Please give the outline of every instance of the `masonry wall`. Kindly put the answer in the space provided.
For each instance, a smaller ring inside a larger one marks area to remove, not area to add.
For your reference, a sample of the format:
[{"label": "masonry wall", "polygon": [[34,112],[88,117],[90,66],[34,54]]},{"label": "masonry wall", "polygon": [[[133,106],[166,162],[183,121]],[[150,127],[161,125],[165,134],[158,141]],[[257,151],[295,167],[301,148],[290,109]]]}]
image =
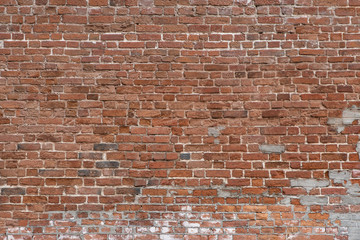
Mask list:
[{"label": "masonry wall", "polygon": [[360,82],[360,0],[15,0],[0,0],[0,239],[225,239],[266,240],[271,239],[360,240],[360,164],[359,160]]}]

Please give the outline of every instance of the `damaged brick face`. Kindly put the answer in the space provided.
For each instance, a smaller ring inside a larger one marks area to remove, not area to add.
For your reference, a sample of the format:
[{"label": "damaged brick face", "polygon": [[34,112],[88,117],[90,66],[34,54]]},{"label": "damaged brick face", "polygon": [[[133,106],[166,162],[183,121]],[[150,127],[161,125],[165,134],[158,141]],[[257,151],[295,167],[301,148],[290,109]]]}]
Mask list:
[{"label": "damaged brick face", "polygon": [[8,0],[0,5],[0,239],[208,239],[285,240],[289,239],[360,240],[360,102],[359,98],[360,56],[360,2],[356,0],[63,0],[36,0],[16,1]]}]

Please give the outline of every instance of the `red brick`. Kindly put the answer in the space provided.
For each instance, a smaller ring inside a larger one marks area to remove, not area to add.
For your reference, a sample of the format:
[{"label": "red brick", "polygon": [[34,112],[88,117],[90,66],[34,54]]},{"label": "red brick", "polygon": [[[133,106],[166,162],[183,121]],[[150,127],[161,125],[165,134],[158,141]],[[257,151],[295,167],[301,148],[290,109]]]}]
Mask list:
[{"label": "red brick", "polygon": [[[163,238],[180,239],[283,239],[293,237],[297,239],[347,239],[354,228],[339,232],[337,227],[345,224],[342,219],[329,218],[335,213],[359,212],[359,207],[346,200],[357,197],[353,190],[360,182],[358,145],[360,128],[356,119],[360,106],[358,101],[360,61],[359,0],[131,0],[23,0],[15,2],[3,0],[0,9],[0,183],[0,235],[21,239],[39,239],[72,238],[84,232],[83,239],[121,239],[129,237],[146,240]],[[283,145],[286,152],[264,154],[258,150],[260,145]],[[345,109],[353,110],[354,122],[345,125],[342,118],[349,113]]]}]

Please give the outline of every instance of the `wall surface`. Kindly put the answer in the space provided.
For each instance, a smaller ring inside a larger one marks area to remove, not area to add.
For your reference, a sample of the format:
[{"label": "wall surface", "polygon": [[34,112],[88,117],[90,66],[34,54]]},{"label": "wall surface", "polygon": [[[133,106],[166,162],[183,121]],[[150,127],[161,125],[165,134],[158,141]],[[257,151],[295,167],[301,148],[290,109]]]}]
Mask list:
[{"label": "wall surface", "polygon": [[0,239],[185,239],[304,240],[360,240],[360,142],[360,0],[0,0]]}]

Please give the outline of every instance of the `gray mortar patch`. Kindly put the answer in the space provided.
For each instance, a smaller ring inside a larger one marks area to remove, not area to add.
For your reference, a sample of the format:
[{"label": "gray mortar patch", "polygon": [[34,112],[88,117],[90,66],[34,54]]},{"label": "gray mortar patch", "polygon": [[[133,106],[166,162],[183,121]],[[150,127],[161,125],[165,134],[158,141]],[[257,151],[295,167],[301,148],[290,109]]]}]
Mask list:
[{"label": "gray mortar patch", "polygon": [[[356,151],[360,154],[360,142],[358,142],[356,147]],[[359,154],[359,156],[360,156],[360,155]]]},{"label": "gray mortar patch", "polygon": [[329,178],[334,180],[334,183],[336,183],[340,184],[344,182],[344,181],[348,181],[350,179],[351,173],[350,171],[336,170],[333,170],[329,171]]},{"label": "gray mortar patch", "polygon": [[348,235],[348,239],[351,240],[356,240],[360,239],[360,215],[356,213],[350,214],[352,213],[331,213],[330,216],[330,220],[333,222],[337,221],[335,220],[340,220],[341,222],[341,227],[339,227],[339,233],[343,235]]},{"label": "gray mortar patch", "polygon": [[[348,191],[348,194],[352,194],[353,195],[358,196],[359,200],[360,198],[359,198],[360,196],[360,186],[357,184],[351,185],[353,184],[347,184],[348,189],[347,193]],[[351,186],[348,186],[349,185]]]},{"label": "gray mortar patch", "polygon": [[262,144],[264,145],[260,145],[260,147],[259,147],[261,152],[268,154],[273,153],[280,154],[284,152],[285,152],[285,146],[281,145],[276,145],[266,144]]},{"label": "gray mortar patch", "polygon": [[326,187],[329,186],[330,182],[327,180],[308,179],[291,179],[291,186],[294,187],[302,187],[309,191],[314,188],[322,187]]},{"label": "gray mortar patch", "polygon": [[360,204],[360,199],[359,197],[349,196],[343,196],[342,199],[342,203],[348,205],[356,205]]}]

